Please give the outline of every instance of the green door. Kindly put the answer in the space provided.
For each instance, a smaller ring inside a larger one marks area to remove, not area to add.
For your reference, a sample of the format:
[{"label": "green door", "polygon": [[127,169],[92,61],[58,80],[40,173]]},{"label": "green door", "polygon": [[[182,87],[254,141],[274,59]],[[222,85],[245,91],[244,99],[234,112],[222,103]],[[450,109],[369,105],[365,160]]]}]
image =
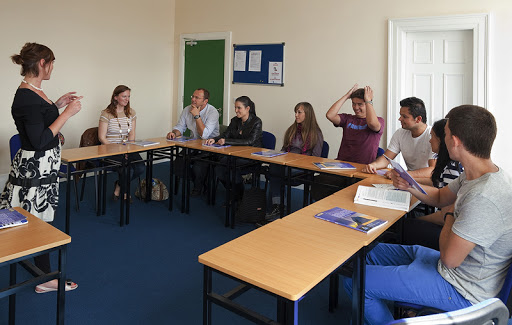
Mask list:
[{"label": "green door", "polygon": [[219,110],[219,122],[221,125],[223,121],[224,75],[224,56],[225,40],[204,40],[202,41],[195,41],[190,43],[197,43],[193,46],[185,44],[184,90],[184,98],[183,103],[184,107],[190,105],[190,97],[197,88],[206,88],[210,93],[209,103]]}]

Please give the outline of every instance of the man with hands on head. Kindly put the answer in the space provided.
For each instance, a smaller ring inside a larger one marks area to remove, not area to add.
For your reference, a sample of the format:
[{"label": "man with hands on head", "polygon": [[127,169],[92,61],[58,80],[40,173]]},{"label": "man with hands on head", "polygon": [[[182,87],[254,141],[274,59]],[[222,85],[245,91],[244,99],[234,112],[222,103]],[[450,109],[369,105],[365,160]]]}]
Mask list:
[{"label": "man with hands on head", "polygon": [[[208,139],[219,135],[219,114],[216,108],[208,103],[210,95],[208,90],[201,88],[196,89],[191,97],[191,104],[184,109],[181,114],[178,122],[172,131],[167,134],[167,139],[173,139],[180,136],[185,132],[187,128],[191,131],[191,137],[195,139]],[[201,194],[208,171],[208,166],[206,162],[197,161],[193,163],[194,187],[191,193],[192,196],[197,196]],[[182,170],[183,166],[183,159],[176,159],[176,170]]]},{"label": "man with hands on head", "polygon": [[[463,105],[452,109],[447,115],[448,121],[445,127],[445,142],[451,159],[460,162],[465,168],[463,173],[449,184],[441,189],[425,186],[427,196],[414,189],[394,171],[390,171],[394,186],[402,190],[406,190],[427,204],[442,207],[455,203],[453,212],[444,213],[445,222],[439,240],[439,251],[417,245],[411,246],[379,243],[366,257],[366,274],[365,315],[367,324],[384,324],[394,319],[387,305],[387,301],[402,301],[450,311],[467,307],[498,295],[503,285],[512,260],[512,213],[512,178],[505,171],[494,164],[490,158],[492,146],[497,133],[496,122],[492,114],[484,108],[472,105]],[[349,293],[352,293],[351,279],[347,279],[344,284]]]},{"label": "man with hands on head", "polygon": [[[431,127],[426,124],[427,120],[424,102],[420,99],[415,97],[410,97],[400,101],[400,120],[402,128],[397,130],[393,135],[387,149],[384,154],[388,158],[393,159],[401,152],[410,175],[415,178],[422,177],[426,178],[430,177],[435,165],[435,155],[432,151],[430,143],[430,131]],[[387,168],[388,162],[384,156],[380,156],[376,160],[364,167],[362,171],[368,173],[376,173],[378,169]],[[389,170],[385,176],[389,178],[391,177]]]},{"label": "man with hands on head", "polygon": [[[367,164],[375,160],[377,153],[380,139],[384,130],[385,122],[383,118],[376,115],[373,105],[373,90],[368,86],[360,89],[356,83],[348,92],[335,102],[326,113],[327,119],[332,122],[334,126],[343,128],[343,135],[336,160]],[[314,199],[319,200],[337,191],[338,189],[352,184],[351,180],[340,176],[322,174],[315,177],[311,192]],[[340,109],[349,98],[352,102],[352,107],[354,114],[344,113],[339,113]]]}]

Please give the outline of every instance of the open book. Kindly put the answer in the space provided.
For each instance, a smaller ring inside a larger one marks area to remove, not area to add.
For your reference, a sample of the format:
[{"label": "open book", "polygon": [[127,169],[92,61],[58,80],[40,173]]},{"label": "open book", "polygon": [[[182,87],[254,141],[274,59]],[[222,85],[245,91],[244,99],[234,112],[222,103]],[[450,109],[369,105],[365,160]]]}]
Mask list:
[{"label": "open book", "polygon": [[202,146],[218,149],[226,148],[232,146],[230,145],[221,145],[216,143],[209,145],[203,143]]},{"label": "open book", "polygon": [[266,151],[253,152],[252,155],[256,155],[266,157],[268,158],[283,155],[287,153],[287,152],[278,151],[272,150],[264,150]]},{"label": "open book", "polygon": [[321,169],[356,169],[355,166],[351,165],[350,163],[338,162],[313,162],[313,164],[317,167]]},{"label": "open book", "polygon": [[24,215],[13,209],[0,209],[0,229],[17,226],[25,224],[29,223],[28,222],[28,221]]},{"label": "open book", "polygon": [[383,155],[388,161],[391,164],[395,171],[397,171],[400,175],[400,177],[407,181],[411,186],[412,187],[417,190],[424,194],[427,194],[424,190],[410,175],[399,163],[391,159],[385,155]]},{"label": "open book", "polygon": [[145,147],[159,144],[159,142],[150,141],[142,140],[136,140],[132,142],[131,141],[127,143],[132,144]]},{"label": "open book", "polygon": [[404,211],[409,211],[411,196],[410,192],[395,190],[391,190],[383,188],[378,188],[366,186],[359,185],[356,194],[354,198],[354,203],[385,208],[394,209]]},{"label": "open book", "polygon": [[336,207],[329,210],[316,214],[315,217],[324,220],[340,225],[360,231],[366,233],[368,233],[387,223],[387,221],[373,217],[360,213],[355,212],[337,207]]}]

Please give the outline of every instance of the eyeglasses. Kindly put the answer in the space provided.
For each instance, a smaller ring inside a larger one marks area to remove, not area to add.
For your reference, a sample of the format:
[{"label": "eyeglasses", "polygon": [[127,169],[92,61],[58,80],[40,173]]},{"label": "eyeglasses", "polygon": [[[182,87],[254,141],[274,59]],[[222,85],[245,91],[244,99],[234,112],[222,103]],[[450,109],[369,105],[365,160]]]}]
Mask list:
[{"label": "eyeglasses", "polygon": [[191,99],[195,99],[199,100],[204,98],[205,97],[191,96]]}]

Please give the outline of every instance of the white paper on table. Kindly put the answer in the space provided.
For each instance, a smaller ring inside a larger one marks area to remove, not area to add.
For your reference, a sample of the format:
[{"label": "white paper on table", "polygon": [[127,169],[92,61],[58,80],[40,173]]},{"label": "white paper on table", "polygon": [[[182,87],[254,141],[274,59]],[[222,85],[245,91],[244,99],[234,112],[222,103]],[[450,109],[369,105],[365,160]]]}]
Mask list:
[{"label": "white paper on table", "polygon": [[268,81],[269,84],[282,84],[282,62],[269,62],[269,66]]},{"label": "white paper on table", "polygon": [[246,61],[246,51],[235,51],[234,64],[234,71],[245,71]]},{"label": "white paper on table", "polygon": [[256,72],[260,72],[261,70],[261,63],[262,51],[260,50],[256,51],[249,51],[249,71]]}]

